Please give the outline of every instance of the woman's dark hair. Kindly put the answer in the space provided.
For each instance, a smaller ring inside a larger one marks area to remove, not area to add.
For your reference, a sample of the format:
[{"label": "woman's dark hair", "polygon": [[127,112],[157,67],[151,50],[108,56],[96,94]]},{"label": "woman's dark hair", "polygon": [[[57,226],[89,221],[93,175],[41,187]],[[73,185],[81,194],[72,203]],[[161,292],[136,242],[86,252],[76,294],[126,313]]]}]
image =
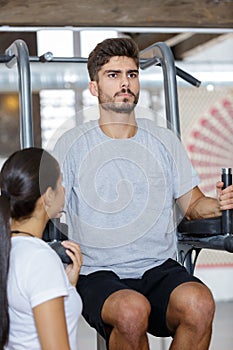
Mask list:
[{"label": "woman's dark hair", "polygon": [[7,294],[7,277],[9,266],[10,244],[10,218],[18,220],[22,220],[30,217],[34,210],[37,201],[46,191],[50,187],[55,190],[60,174],[60,169],[57,161],[49,153],[42,149],[33,147],[21,150],[14,153],[8,158],[1,169],[0,178],[0,186],[1,190],[0,201],[0,350],[7,343],[9,330],[9,320]]},{"label": "woman's dark hair", "polygon": [[132,58],[139,68],[139,50],[136,44],[132,39],[128,38],[109,38],[111,39],[106,39],[102,42],[98,44],[90,54],[88,58],[88,62],[87,66],[91,82],[92,81],[98,81],[98,73],[101,68],[104,64],[108,63],[111,57],[118,56],[124,56]]},{"label": "woman's dark hair", "polygon": [[9,330],[9,317],[8,310],[7,289],[7,279],[9,263],[10,247],[10,225],[9,216],[10,208],[9,199],[5,196],[1,195],[0,198],[0,349],[3,349],[3,346],[7,343]]}]

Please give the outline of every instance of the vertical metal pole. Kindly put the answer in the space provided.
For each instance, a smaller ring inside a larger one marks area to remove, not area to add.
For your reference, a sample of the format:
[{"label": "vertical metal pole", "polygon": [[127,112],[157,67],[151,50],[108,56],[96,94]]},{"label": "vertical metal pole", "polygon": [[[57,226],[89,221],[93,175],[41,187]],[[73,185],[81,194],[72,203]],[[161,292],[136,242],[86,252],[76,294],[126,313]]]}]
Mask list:
[{"label": "vertical metal pole", "polygon": [[[162,42],[158,42],[145,49],[140,52],[140,57],[144,58],[148,58],[150,52],[154,55],[152,56],[158,58],[161,64],[163,71],[164,81],[165,101],[166,113],[166,117],[168,124],[168,128],[172,129],[180,138],[180,124],[179,119],[178,98],[177,89],[176,74],[176,70],[174,62],[174,58],[172,53],[170,49],[166,44]],[[150,54],[149,60],[151,56]]]},{"label": "vertical metal pole", "polygon": [[31,95],[31,85],[30,70],[29,55],[27,46],[24,41],[19,39],[19,40],[14,41],[12,45],[5,51],[6,55],[7,55],[13,58],[6,64],[8,68],[12,68],[16,62],[19,76],[19,89],[20,111],[20,140],[21,148],[25,148],[33,146],[33,122],[32,118]]}]

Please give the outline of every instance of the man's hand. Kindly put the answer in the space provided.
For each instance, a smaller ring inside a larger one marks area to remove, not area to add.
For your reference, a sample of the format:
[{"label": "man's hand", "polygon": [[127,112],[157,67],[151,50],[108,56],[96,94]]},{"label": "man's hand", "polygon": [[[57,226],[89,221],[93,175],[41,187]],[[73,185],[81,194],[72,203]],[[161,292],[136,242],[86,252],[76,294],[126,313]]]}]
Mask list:
[{"label": "man's hand", "polygon": [[218,181],[216,185],[217,191],[217,196],[219,203],[220,210],[222,210],[233,209],[233,185],[228,186],[227,188],[223,189],[224,184],[222,181]]}]

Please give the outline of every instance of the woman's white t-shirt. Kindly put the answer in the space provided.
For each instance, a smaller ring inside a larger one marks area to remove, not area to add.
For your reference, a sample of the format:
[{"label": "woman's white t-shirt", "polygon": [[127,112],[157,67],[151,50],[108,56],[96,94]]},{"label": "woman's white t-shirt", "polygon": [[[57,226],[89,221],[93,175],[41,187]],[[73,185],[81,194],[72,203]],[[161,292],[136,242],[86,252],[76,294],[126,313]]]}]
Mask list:
[{"label": "woman's white t-shirt", "polygon": [[80,297],[75,288],[70,283],[67,276],[62,262],[56,252],[52,250],[47,243],[40,239],[29,237],[20,236],[18,237],[13,237],[10,258],[10,264],[8,280],[8,296],[10,323],[9,344],[3,349],[8,350],[39,350],[41,349],[37,332],[33,315],[33,308],[49,300],[57,297],[64,296],[65,310],[70,346],[71,350],[77,350],[77,336],[78,322],[82,309],[82,302]]}]

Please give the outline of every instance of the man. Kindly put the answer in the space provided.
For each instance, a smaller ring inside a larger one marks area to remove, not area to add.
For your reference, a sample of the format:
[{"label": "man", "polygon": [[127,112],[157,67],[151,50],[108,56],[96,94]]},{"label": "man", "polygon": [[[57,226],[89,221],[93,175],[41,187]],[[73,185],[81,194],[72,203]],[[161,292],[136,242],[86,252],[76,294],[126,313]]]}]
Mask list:
[{"label": "man", "polygon": [[90,80],[89,88],[92,95],[97,97],[99,102],[99,119],[85,124],[68,132],[59,141],[55,151],[60,157],[67,197],[67,218],[71,238],[77,240],[81,246],[84,260],[77,288],[83,300],[83,314],[88,323],[95,328],[106,340],[109,350],[149,350],[147,332],[157,336],[173,336],[171,349],[208,349],[210,339],[215,307],[213,298],[208,288],[176,262],[176,228],[177,220],[173,214],[175,205],[180,209],[176,216],[180,218],[180,211],[189,219],[221,216],[221,210],[233,208],[233,191],[232,186],[222,191],[222,183],[217,184],[219,196],[218,200],[204,196],[198,187],[199,181],[178,138],[169,130],[155,126],[153,122],[147,119],[136,119],[134,109],[139,99],[139,66],[138,49],[131,39],[124,38],[106,39],[89,54],[88,65]]}]

